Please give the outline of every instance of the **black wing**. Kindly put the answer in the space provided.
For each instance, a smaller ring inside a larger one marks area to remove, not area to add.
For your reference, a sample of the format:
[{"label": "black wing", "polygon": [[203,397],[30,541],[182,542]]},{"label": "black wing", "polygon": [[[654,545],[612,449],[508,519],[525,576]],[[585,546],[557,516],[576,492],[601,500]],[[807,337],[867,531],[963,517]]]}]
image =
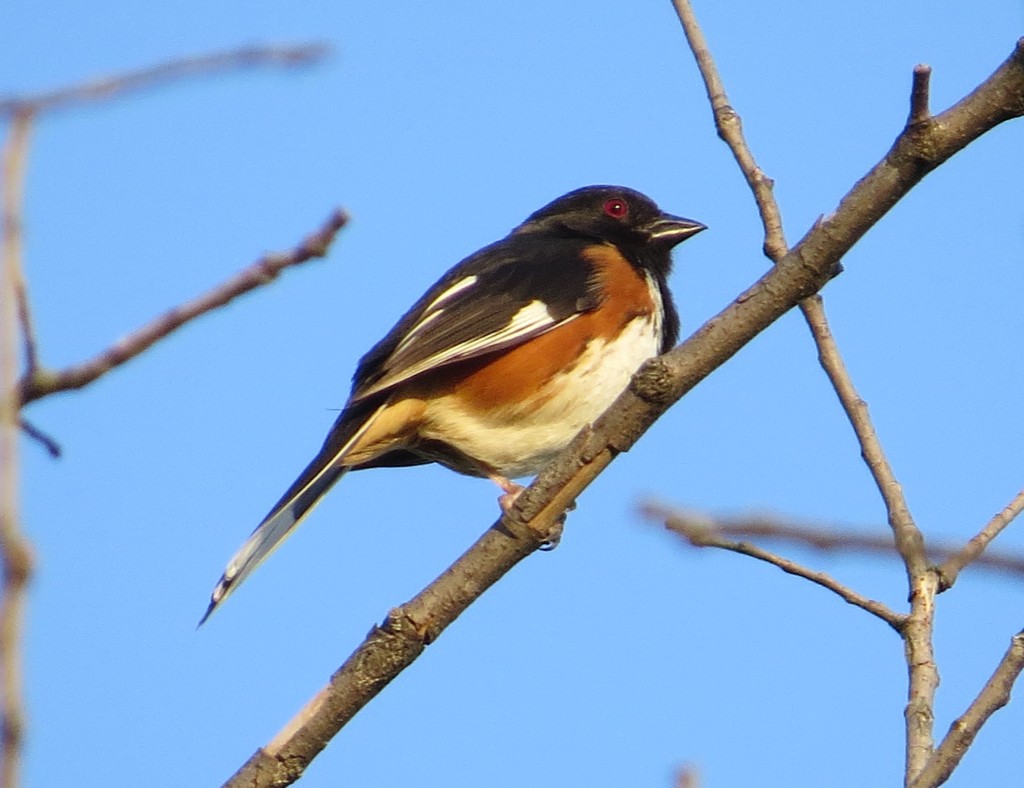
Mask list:
[{"label": "black wing", "polygon": [[600,293],[593,266],[581,253],[590,242],[580,238],[537,237],[530,234],[514,234],[461,261],[434,285],[393,329],[361,359],[354,377],[350,405],[433,369],[512,347],[558,326],[599,305]]}]

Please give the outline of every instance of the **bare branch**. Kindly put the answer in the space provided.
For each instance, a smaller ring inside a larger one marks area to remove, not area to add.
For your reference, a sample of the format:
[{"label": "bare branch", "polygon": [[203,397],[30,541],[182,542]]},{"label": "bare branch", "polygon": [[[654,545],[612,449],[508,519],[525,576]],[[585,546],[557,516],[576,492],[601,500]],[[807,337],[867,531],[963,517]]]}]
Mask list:
[{"label": "bare branch", "polygon": [[1013,686],[1024,668],[1024,630],[1013,637],[1009,648],[985,686],[963,715],[954,721],[945,737],[928,760],[924,768],[911,784],[912,788],[933,788],[946,782],[969,748],[980,730],[992,715],[1009,702]]},{"label": "bare branch", "polygon": [[[712,105],[719,134],[731,149],[754,194],[765,230],[765,251],[776,263],[787,251],[778,207],[771,190],[772,182],[758,166],[744,138],[739,116],[730,105],[713,59],[705,41],[689,0],[672,0],[703,78]],[[889,491],[890,497],[886,499],[890,509],[901,511],[901,524],[910,516],[900,494],[897,499],[893,497],[892,474],[867,415],[866,407],[856,394],[828,327],[820,297],[808,299],[801,307],[817,344],[822,365],[832,381],[864,447],[865,458],[877,478],[884,477],[886,481],[878,483],[884,494]],[[900,553],[907,556],[912,550],[908,547]],[[925,98],[927,81],[914,83],[925,85]]]},{"label": "bare branch", "polygon": [[909,586],[910,613],[901,632],[905,642],[905,656],[908,673],[908,703],[905,710],[906,730],[906,764],[905,779],[909,781],[924,765],[933,748],[934,701],[939,682],[939,675],[933,648],[934,596],[938,589],[937,577],[930,565],[923,536],[912,516],[901,486],[887,458],[870,417],[867,404],[856,390],[829,327],[821,297],[816,295],[801,302],[801,310],[814,337],[820,363],[835,390],[861,448],[861,454],[883,499],[896,548],[904,564]]},{"label": "bare branch", "polygon": [[908,120],[908,127],[927,122],[931,117],[929,104],[931,67],[925,64],[920,64],[913,70],[913,80],[911,93],[910,112]]},{"label": "bare branch", "polygon": [[819,360],[835,390],[858,439],[864,459],[884,500],[898,550],[907,567],[908,575],[918,574],[927,568],[927,559],[922,535],[913,520],[900,485],[888,461],[869,416],[867,404],[859,395],[852,382],[829,328],[820,299],[808,299],[809,309],[804,311],[819,351]]},{"label": "bare branch", "polygon": [[38,369],[25,375],[19,383],[21,403],[25,404],[54,393],[83,387],[107,372],[135,357],[188,322],[254,289],[270,282],[285,269],[325,255],[336,234],[347,223],[347,215],[338,209],[327,220],[321,228],[307,237],[296,247],[288,252],[268,255],[208,292],[169,311],[160,317],[118,341],[95,357],[83,363],[57,371]]},{"label": "bare branch", "polygon": [[121,96],[128,92],[152,87],[184,78],[264,65],[291,67],[311,64],[325,57],[330,48],[324,43],[308,43],[294,46],[251,46],[223,52],[174,59],[148,68],[93,80],[45,93],[0,99],[0,116],[9,116],[26,111],[40,113],[84,102],[108,99]]},{"label": "bare branch", "polygon": [[700,772],[696,765],[691,763],[683,764],[677,771],[675,779],[675,788],[700,788],[701,781],[700,778]]},{"label": "bare branch", "polygon": [[[777,262],[786,251],[779,210],[771,190],[771,181],[758,166],[744,138],[738,114],[730,105],[717,70],[689,0],[672,0],[705,83],[712,105],[720,136],[730,147],[754,194],[765,230],[765,252]],[[909,513],[867,415],[866,406],[856,393],[828,327],[820,297],[807,299],[801,307],[818,347],[821,363],[833,384],[862,444],[866,459],[891,510],[900,512],[900,524],[907,523]],[[900,553],[906,557],[916,549],[923,556],[923,546],[905,544]],[[910,541],[916,529],[910,520],[910,536],[902,541]]]},{"label": "bare branch", "polygon": [[26,589],[32,570],[31,551],[19,525],[18,498],[18,466],[19,404],[16,386],[18,365],[18,311],[21,264],[20,211],[24,174],[24,157],[32,116],[28,112],[16,114],[3,154],[3,229],[2,270],[0,274],[0,564],[2,568],[3,597],[0,606],[0,709],[2,713],[0,768],[0,784],[13,787],[19,784],[24,723],[21,647]]},{"label": "bare branch", "polygon": [[14,250],[8,260],[10,276],[15,298],[22,337],[25,365],[31,369],[37,364],[37,346],[22,258],[22,211],[24,184],[30,137],[34,116],[32,111],[26,109],[17,113],[11,125],[5,158],[5,189],[11,189],[5,193],[3,224],[4,237]]},{"label": "bare branch", "polygon": [[[551,531],[537,530],[538,518],[531,524],[524,524],[506,517],[494,525],[444,573],[409,602],[389,612],[384,622],[373,630],[331,678],[329,682],[267,745],[256,752],[225,784],[225,788],[289,785],[300,777],[308,764],[343,726],[431,643],[477,598],[521,560],[544,544]],[[569,504],[563,499],[551,509]]]},{"label": "bare branch", "polygon": [[[920,769],[932,745],[931,710],[938,681],[931,641],[933,600],[926,598],[928,590],[937,587],[929,570],[922,535],[913,520],[900,487],[882,449],[864,403],[855,390],[830,331],[820,296],[815,295],[799,304],[817,345],[820,361],[834,387],[861,444],[863,456],[882,495],[898,549],[906,567],[912,604],[910,624],[902,631],[906,639],[911,701],[907,711],[907,779]],[[722,84],[688,0],[673,1],[707,87],[721,137],[729,144],[754,193],[766,231],[765,252],[776,262],[782,259],[786,249],[775,199],[745,142],[736,113],[728,105]],[[869,193],[874,180],[880,185],[889,181],[898,155],[906,155],[906,176],[916,181],[936,164],[926,162],[929,152],[921,144],[922,136],[930,131],[927,103],[929,70],[919,66],[915,71],[911,119],[886,159],[864,178],[839,206],[850,206],[858,191]],[[1021,97],[1018,90],[1014,98],[1020,115]],[[864,202],[860,209],[868,213],[875,207]],[[820,222],[817,228],[826,229],[832,218]],[[837,258],[834,269],[837,274],[841,269]],[[1017,61],[1022,46],[1018,42]]]},{"label": "bare branch", "polygon": [[288,785],[371,696],[408,666],[431,640],[498,577],[546,541],[568,505],[623,451],[627,451],[670,406],[793,306],[825,285],[837,270],[839,260],[862,235],[932,169],[999,123],[1024,113],[1024,41],[1008,60],[967,98],[918,135],[901,134],[885,158],[851,190],[834,213],[814,225],[805,236],[778,264],[678,348],[644,364],[612,407],[555,459],[517,499],[510,516],[482,537],[449,571],[416,598],[416,612],[400,607],[351,656],[323,690],[269,748],[259,750],[226,784],[232,788]]},{"label": "bare branch", "polygon": [[[818,349],[818,358],[837,394],[860,442],[862,455],[884,499],[898,549],[906,567],[911,603],[911,623],[903,629],[910,680],[910,705],[907,709],[907,776],[919,770],[932,746],[931,707],[938,681],[931,641],[932,620],[925,612],[933,610],[931,600],[926,599],[926,589],[934,587],[934,577],[929,576],[923,536],[911,517],[903,494],[868,416],[866,404],[858,395],[830,331],[820,296],[815,295],[799,304]],[[744,139],[737,115],[728,104],[714,61],[699,28],[689,0],[674,0],[674,4],[711,99],[720,136],[726,141],[754,193],[765,229],[765,252],[775,263],[784,258],[785,249],[778,209],[767,178],[762,173]],[[925,132],[928,128],[928,70],[920,66],[915,72],[910,121],[884,163],[876,167],[857,186],[870,183],[872,176],[884,177],[902,138],[910,142],[910,130]],[[914,159],[924,159],[923,151],[912,154]],[[857,188],[843,200],[846,205]],[[835,272],[842,270],[837,258]]]},{"label": "bare branch", "polygon": [[661,521],[667,529],[683,537],[694,547],[712,547],[737,553],[769,563],[788,573],[808,580],[835,593],[848,603],[864,610],[881,619],[899,633],[906,622],[906,616],[895,612],[883,603],[868,598],[840,583],[826,573],[809,569],[798,563],[746,542],[728,540],[715,528],[713,520],[703,520],[690,514],[681,516],[678,512],[661,508],[654,505],[644,505],[640,511],[649,518]]},{"label": "bare branch", "polygon": [[744,138],[741,119],[730,103],[718,71],[690,3],[686,0],[672,0],[683,27],[684,33],[697,62],[712,108],[717,131],[721,139],[726,142],[732,152],[754,195],[765,230],[763,251],[774,262],[778,262],[788,250],[782,226],[781,215],[773,194],[773,181],[761,170]]},{"label": "bare branch", "polygon": [[[671,512],[672,516],[699,526],[709,527],[722,536],[736,538],[750,538],[787,543],[828,553],[863,553],[899,559],[890,531],[854,530],[848,527],[826,526],[765,514],[754,514],[739,516],[712,515],[651,502],[641,506],[642,511],[650,509],[656,512]],[[1012,575],[1024,578],[1024,554],[1012,553],[997,553],[985,551],[973,563],[977,567]],[[946,560],[958,554],[963,550],[962,544],[927,542],[928,556],[934,560]]]},{"label": "bare branch", "polygon": [[993,539],[1017,517],[1024,509],[1024,489],[1002,510],[995,515],[978,534],[973,537],[961,550],[946,559],[938,569],[940,577],[940,592],[952,587],[963,568],[974,562],[980,563],[986,556],[984,552]]},{"label": "bare branch", "polygon": [[20,418],[19,423],[22,431],[29,437],[35,440],[43,446],[53,459],[59,459],[62,455],[62,450],[60,444],[52,437],[36,427],[24,418]]},{"label": "bare branch", "polygon": [[[906,568],[911,606],[910,615],[902,631],[906,645],[905,654],[908,672],[908,703],[905,710],[906,728],[906,767],[905,778],[908,782],[923,767],[933,747],[934,701],[939,679],[933,645],[934,611],[934,594],[938,591],[937,579],[930,567],[922,533],[914,521],[900,484],[887,458],[869,415],[867,404],[857,392],[833,337],[825,313],[822,299],[816,295],[800,305],[816,343],[819,361],[834,388],[861,447],[861,454],[883,499],[896,547]],[[906,136],[915,127],[907,126],[901,138]],[[915,84],[922,84],[920,77]]]}]

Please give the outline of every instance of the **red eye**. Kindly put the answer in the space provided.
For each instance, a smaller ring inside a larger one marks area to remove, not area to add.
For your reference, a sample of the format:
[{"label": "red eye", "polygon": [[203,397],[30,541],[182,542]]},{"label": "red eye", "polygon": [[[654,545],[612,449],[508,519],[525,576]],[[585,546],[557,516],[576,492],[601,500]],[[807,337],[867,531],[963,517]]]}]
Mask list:
[{"label": "red eye", "polygon": [[616,219],[623,219],[629,214],[629,207],[625,200],[618,198],[612,198],[604,202],[603,210],[606,215]]}]

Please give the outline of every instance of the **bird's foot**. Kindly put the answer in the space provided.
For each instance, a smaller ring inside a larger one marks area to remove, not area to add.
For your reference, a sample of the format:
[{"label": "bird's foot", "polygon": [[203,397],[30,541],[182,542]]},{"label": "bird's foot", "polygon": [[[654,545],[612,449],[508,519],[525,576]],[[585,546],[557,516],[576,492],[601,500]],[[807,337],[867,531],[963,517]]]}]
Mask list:
[{"label": "bird's foot", "polygon": [[499,505],[503,513],[507,515],[510,511],[516,500],[525,488],[522,486],[502,476],[495,474],[490,474],[489,478],[501,488],[505,493],[498,498]]}]

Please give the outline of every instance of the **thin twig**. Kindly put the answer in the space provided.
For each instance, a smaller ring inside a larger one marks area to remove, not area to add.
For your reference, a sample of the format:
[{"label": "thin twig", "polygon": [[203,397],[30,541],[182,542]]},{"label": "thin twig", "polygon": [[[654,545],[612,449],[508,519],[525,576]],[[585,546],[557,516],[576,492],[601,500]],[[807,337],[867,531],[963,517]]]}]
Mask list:
[{"label": "thin twig", "polygon": [[909,586],[910,614],[903,630],[908,678],[908,701],[905,709],[906,739],[906,759],[905,780],[908,784],[920,771],[931,754],[934,741],[934,701],[939,682],[939,675],[934,653],[934,597],[938,590],[938,577],[930,566],[923,537],[911,514],[901,487],[889,463],[870,418],[867,404],[857,393],[830,331],[821,299],[816,297],[806,300],[802,307],[819,351],[819,360],[837,394],[859,442],[862,456],[883,499],[896,546],[905,566]]},{"label": "thin twig", "polygon": [[17,170],[10,177],[17,179],[16,194],[12,195],[13,203],[5,203],[4,232],[18,251],[9,259],[11,283],[16,301],[22,338],[25,366],[31,370],[38,364],[37,344],[21,250],[22,245],[23,229],[21,205],[23,201],[24,173],[27,165],[30,135],[34,118],[34,111],[25,109],[16,115],[10,130],[10,155],[7,165]]},{"label": "thin twig", "polygon": [[[863,553],[899,559],[890,531],[855,529],[836,525],[826,526],[764,514],[737,516],[710,515],[703,512],[690,511],[653,502],[645,504],[641,509],[652,508],[656,511],[670,511],[675,517],[691,522],[696,526],[710,527],[723,536],[734,538],[750,538],[786,543],[827,553]],[[1024,553],[998,553],[986,551],[971,563],[976,567],[1024,578]],[[962,543],[927,542],[929,558],[938,561],[947,560],[963,551]]]},{"label": "thin twig", "polygon": [[[715,64],[705,41],[689,0],[672,0],[705,83],[712,105],[719,134],[729,146],[753,192],[765,230],[765,250],[773,260],[780,259],[787,249],[781,225],[780,212],[771,189],[771,181],[758,166],[744,138],[739,115],[730,105]],[[865,451],[865,459],[872,468],[884,496],[893,489],[889,483],[895,481],[867,415],[867,408],[856,394],[827,324],[820,298],[816,296],[801,305],[817,345],[822,364],[836,389]],[[898,498],[886,499],[887,504],[906,512],[905,502],[899,507],[901,495],[896,484]]]},{"label": "thin twig", "polygon": [[321,227],[289,252],[267,255],[226,281],[193,300],[180,305],[123,338],[90,360],[61,370],[52,371],[41,368],[23,377],[19,384],[21,403],[25,404],[53,393],[84,387],[107,372],[135,357],[188,322],[244,294],[273,280],[285,269],[325,255],[336,234],[348,222],[344,211],[336,210]]},{"label": "thin twig", "polygon": [[878,617],[897,631],[901,632],[907,617],[894,611],[883,603],[868,598],[840,583],[825,572],[812,570],[796,562],[749,543],[726,539],[714,528],[713,521],[700,522],[690,516],[679,517],[676,512],[651,505],[641,507],[645,516],[662,522],[667,529],[683,537],[694,547],[712,547],[742,554],[773,565],[785,572],[808,580],[835,593],[845,601]]},{"label": "thin twig", "polygon": [[1013,637],[1008,650],[984,687],[962,716],[954,721],[943,740],[931,755],[923,769],[911,784],[912,788],[934,788],[946,782],[969,748],[980,730],[992,715],[1009,702],[1013,686],[1024,668],[1024,630]]},{"label": "thin twig", "polygon": [[837,394],[861,448],[861,454],[883,499],[897,550],[904,563],[909,589],[910,613],[903,631],[908,678],[908,701],[905,708],[906,742],[905,783],[909,783],[920,771],[930,756],[934,745],[934,701],[939,682],[939,674],[934,653],[934,597],[938,590],[938,577],[930,565],[923,536],[912,516],[901,486],[892,470],[870,418],[867,404],[859,395],[849,375],[830,330],[820,297],[814,296],[800,305],[818,347],[819,361]]},{"label": "thin twig", "polygon": [[[857,392],[830,330],[821,297],[817,294],[800,305],[818,348],[819,361],[834,388],[861,447],[861,454],[883,499],[897,549],[905,565],[909,588],[910,614],[903,631],[908,678],[908,701],[905,710],[906,736],[906,758],[905,783],[909,784],[920,771],[930,756],[934,745],[934,701],[939,682],[939,675],[934,653],[934,596],[938,591],[938,577],[930,566],[923,536],[913,518],[902,489],[883,449],[870,417],[867,404]],[[903,132],[907,135],[925,133],[930,117],[928,102],[930,69],[919,65],[914,72],[909,123]]]},{"label": "thin twig", "polygon": [[900,485],[889,463],[869,416],[867,404],[859,395],[849,375],[829,327],[820,298],[812,298],[807,300],[808,308],[805,313],[819,352],[819,360],[837,394],[861,447],[862,455],[883,498],[898,550],[907,567],[908,575],[912,576],[927,568],[927,559],[922,535],[914,522]]},{"label": "thin twig", "polygon": [[754,195],[765,230],[763,248],[766,255],[774,262],[780,261],[789,249],[784,236],[780,211],[773,195],[773,180],[766,175],[757,163],[743,135],[741,118],[731,105],[715,63],[692,8],[688,0],[672,0],[683,27],[684,33],[695,58],[711,104],[716,128],[721,139],[726,142],[733,154]]},{"label": "thin twig", "polygon": [[2,600],[0,608],[0,710],[2,717],[0,767],[0,787],[12,788],[18,785],[25,723],[22,680],[22,640],[26,588],[32,572],[31,549],[20,529],[18,506],[18,468],[19,404],[16,386],[18,365],[17,314],[19,273],[21,269],[21,252],[20,219],[24,178],[25,151],[32,120],[30,112],[15,115],[3,155],[3,267],[0,273],[0,562],[2,566]]},{"label": "thin twig", "polygon": [[992,518],[963,548],[945,560],[938,569],[940,577],[940,592],[952,587],[961,571],[970,563],[980,563],[986,556],[986,549],[993,539],[1015,519],[1024,509],[1024,490],[1021,490],[1009,504]]},{"label": "thin twig", "polygon": [[[933,747],[933,705],[939,678],[932,646],[934,595],[938,588],[937,574],[930,569],[922,535],[915,523],[872,425],[864,401],[858,396],[829,330],[820,296],[816,295],[800,304],[818,347],[819,359],[834,386],[861,445],[862,454],[883,497],[896,545],[905,565],[910,588],[911,614],[904,632],[909,678],[909,699],[906,711],[907,739],[905,780],[909,782],[921,770]],[[776,263],[786,253],[781,231],[774,232],[779,213],[770,190],[764,186],[765,179],[744,142],[738,118],[728,103],[715,67],[688,0],[672,0],[706,83],[721,136],[730,146],[755,195],[766,231],[765,251]],[[921,65],[915,69],[909,121],[884,163],[889,172],[877,167],[857,186],[865,186],[873,180],[889,182],[895,173],[892,168],[904,155],[900,150],[902,142],[914,160],[905,164],[923,174],[935,166],[934,154],[922,144],[935,124],[928,107],[930,69]],[[1004,95],[1011,118],[1020,112],[1021,94],[1019,87],[1008,87]],[[944,114],[946,118],[978,95],[977,91]],[[1010,62],[1019,71],[1023,39]],[[841,202],[840,209],[849,204],[852,193]],[[822,230],[831,219],[818,222]],[[730,119],[727,127],[720,118]]]},{"label": "thin twig", "polygon": [[914,69],[911,93],[910,110],[908,126],[912,126],[924,123],[930,120],[931,116],[929,105],[931,67],[925,64],[919,64]]},{"label": "thin twig", "polygon": [[178,80],[187,77],[262,65],[289,67],[307,65],[323,58],[330,50],[323,42],[306,44],[280,46],[270,45],[250,46],[222,52],[174,59],[148,68],[96,79],[48,92],[25,96],[0,99],[0,116],[13,115],[28,109],[33,112],[40,113],[82,102],[103,100],[121,96],[128,92]]},{"label": "thin twig", "polygon": [[22,417],[19,420],[20,428],[26,435],[40,443],[53,459],[58,459],[62,457],[63,451],[59,443],[52,437],[38,428]]}]

